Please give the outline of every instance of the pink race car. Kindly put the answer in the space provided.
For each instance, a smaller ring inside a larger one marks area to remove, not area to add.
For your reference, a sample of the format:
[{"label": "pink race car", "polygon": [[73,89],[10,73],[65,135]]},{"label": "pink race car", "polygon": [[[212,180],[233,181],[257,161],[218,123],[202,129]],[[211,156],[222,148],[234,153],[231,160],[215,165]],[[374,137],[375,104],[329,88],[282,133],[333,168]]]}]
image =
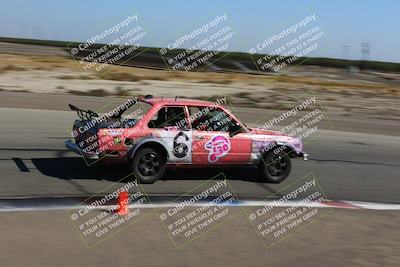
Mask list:
[{"label": "pink race car", "polygon": [[71,109],[77,112],[80,120],[75,120],[71,134],[75,140],[66,141],[67,148],[83,156],[89,164],[98,161],[123,161],[128,164],[136,177],[141,183],[152,183],[161,178],[165,171],[166,167],[197,167],[247,165],[258,167],[266,182],[278,183],[287,178],[291,169],[290,157],[302,157],[306,160],[308,155],[303,152],[303,144],[299,138],[292,137],[279,132],[262,129],[249,128],[241,122],[226,108],[222,104],[226,103],[226,98],[222,98],[214,102],[176,98],[157,98],[150,95],[143,97],[133,98],[111,111],[101,115],[89,110],[82,110],[70,104]]}]

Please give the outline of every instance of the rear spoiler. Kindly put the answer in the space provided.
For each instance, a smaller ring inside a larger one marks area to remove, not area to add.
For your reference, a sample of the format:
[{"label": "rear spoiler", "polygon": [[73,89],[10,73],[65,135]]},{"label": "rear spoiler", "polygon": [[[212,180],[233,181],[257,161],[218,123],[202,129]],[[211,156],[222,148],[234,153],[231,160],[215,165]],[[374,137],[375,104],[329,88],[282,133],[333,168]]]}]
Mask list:
[{"label": "rear spoiler", "polygon": [[[144,96],[140,96],[136,98],[129,99],[124,105],[120,105],[120,106],[105,114],[101,116],[103,117],[114,118],[118,118],[128,109],[139,101],[142,101],[148,103],[147,100],[151,99],[154,97],[151,95],[146,95]],[[100,117],[97,113],[90,110],[84,110],[77,107],[71,104],[68,104],[70,109],[77,112],[78,115],[81,119],[85,119],[90,120],[94,117]]]},{"label": "rear spoiler", "polygon": [[90,110],[84,110],[77,107],[71,104],[68,104],[68,105],[71,110],[76,111],[79,117],[83,120],[90,120],[94,117],[99,117],[99,115],[97,113]]}]

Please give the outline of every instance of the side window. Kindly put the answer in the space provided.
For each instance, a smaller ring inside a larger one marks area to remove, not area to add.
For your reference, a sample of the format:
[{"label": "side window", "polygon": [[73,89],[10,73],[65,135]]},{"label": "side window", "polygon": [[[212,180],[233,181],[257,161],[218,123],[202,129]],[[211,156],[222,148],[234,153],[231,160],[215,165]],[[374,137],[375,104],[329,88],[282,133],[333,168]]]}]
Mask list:
[{"label": "side window", "polygon": [[150,128],[161,128],[170,127],[180,129],[184,129],[188,128],[187,126],[186,115],[185,117],[184,107],[165,106],[167,107],[162,107],[152,119],[149,123],[148,126]]},{"label": "side window", "polygon": [[193,130],[211,131],[234,132],[240,130],[240,127],[237,123],[232,117],[223,110],[219,108],[207,107],[189,107],[190,119],[192,126]]},{"label": "side window", "polygon": [[207,112],[206,107],[197,107],[191,106],[193,107],[189,107],[190,121],[191,125],[193,130],[204,130],[204,131],[208,129],[209,123],[207,119],[206,112]]}]

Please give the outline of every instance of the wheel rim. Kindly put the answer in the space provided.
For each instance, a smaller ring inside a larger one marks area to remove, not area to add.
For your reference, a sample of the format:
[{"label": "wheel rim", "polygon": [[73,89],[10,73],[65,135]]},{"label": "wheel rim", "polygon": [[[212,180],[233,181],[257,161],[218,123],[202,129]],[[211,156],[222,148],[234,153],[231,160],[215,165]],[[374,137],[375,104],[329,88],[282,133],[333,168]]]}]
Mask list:
[{"label": "wheel rim", "polygon": [[286,158],[279,155],[274,155],[269,161],[267,164],[267,169],[269,173],[273,176],[278,176],[284,173],[286,170],[288,166],[288,163]]},{"label": "wheel rim", "polygon": [[153,152],[152,152],[142,155],[138,162],[138,169],[141,175],[146,176],[152,176],[158,174],[158,173],[160,169],[160,160],[157,154]]}]

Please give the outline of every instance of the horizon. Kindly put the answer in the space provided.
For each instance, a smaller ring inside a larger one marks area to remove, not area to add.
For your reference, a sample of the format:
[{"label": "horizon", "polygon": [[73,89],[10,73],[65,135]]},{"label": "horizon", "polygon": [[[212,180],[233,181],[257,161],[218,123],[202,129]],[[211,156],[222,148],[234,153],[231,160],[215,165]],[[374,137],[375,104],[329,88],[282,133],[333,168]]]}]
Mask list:
[{"label": "horizon", "polygon": [[[384,61],[376,60],[372,60],[352,59],[347,59],[328,57],[311,56],[305,58],[316,59],[327,59],[334,60],[349,61],[360,62],[358,61],[374,62],[385,63],[396,64],[400,64],[400,62]],[[47,39],[37,39],[23,38],[19,38],[7,36],[0,36],[0,40],[2,38],[16,39],[23,40],[41,41],[58,42],[65,42],[69,44],[76,43],[82,43],[84,42],[70,41],[57,40]],[[228,54],[235,53],[251,54],[251,53],[244,51],[222,51]],[[164,47],[148,46],[141,46],[141,48],[157,49],[161,49]],[[96,43],[94,44],[101,45],[106,45],[106,43]],[[176,51],[180,49],[184,50],[186,48],[176,48]],[[267,55],[265,54],[257,54],[260,56]]]}]

